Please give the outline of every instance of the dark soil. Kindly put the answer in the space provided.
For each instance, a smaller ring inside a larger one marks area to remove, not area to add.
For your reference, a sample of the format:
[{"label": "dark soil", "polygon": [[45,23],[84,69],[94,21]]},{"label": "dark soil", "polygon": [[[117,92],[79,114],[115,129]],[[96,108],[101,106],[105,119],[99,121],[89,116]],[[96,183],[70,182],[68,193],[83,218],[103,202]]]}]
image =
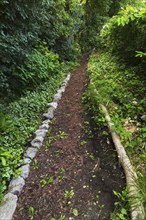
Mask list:
[{"label": "dark soil", "polygon": [[103,128],[96,128],[93,122],[90,122],[90,118],[87,114],[82,103],[82,96],[85,90],[86,78],[85,73],[87,62],[85,57],[81,63],[80,67],[76,69],[73,73],[70,81],[56,111],[52,126],[43,146],[39,152],[36,158],[32,163],[31,172],[24,188],[19,197],[18,206],[14,216],[13,220],[26,220],[30,219],[39,220],[49,220],[53,219],[60,220],[69,220],[73,219],[82,220],[110,220],[110,213],[113,211],[116,198],[113,193],[113,190],[120,192],[125,184],[125,180],[121,169],[118,164],[116,156],[115,150],[109,136],[103,135]]}]

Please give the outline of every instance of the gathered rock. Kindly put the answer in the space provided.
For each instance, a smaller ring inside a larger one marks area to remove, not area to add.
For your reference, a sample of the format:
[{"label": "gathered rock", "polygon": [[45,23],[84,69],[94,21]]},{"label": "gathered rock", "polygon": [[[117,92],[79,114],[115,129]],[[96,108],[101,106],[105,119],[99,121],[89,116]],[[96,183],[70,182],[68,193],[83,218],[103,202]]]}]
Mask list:
[{"label": "gathered rock", "polygon": [[53,119],[54,115],[54,110],[56,110],[52,107],[51,106],[48,110],[48,112],[43,114],[43,116],[47,118],[48,119]]},{"label": "gathered rock", "polygon": [[62,95],[61,93],[56,93],[54,96],[54,97],[53,101],[56,102],[57,102],[61,99]]},{"label": "gathered rock", "polygon": [[57,102],[52,102],[47,104],[49,105],[47,106],[53,107],[55,110],[57,108],[58,104]]},{"label": "gathered rock", "polygon": [[40,136],[36,136],[36,139],[35,137],[31,143],[33,142],[34,143],[38,142],[43,143],[44,137]]},{"label": "gathered rock", "polygon": [[32,159],[35,157],[38,150],[37,148],[29,147],[24,155],[26,157],[28,157]]},{"label": "gathered rock", "polygon": [[39,129],[35,132],[36,136],[40,136],[45,137],[47,132],[49,131],[46,129]]},{"label": "gathered rock", "polygon": [[23,161],[23,164],[30,164],[32,161],[30,158],[26,157],[25,157]]},{"label": "gathered rock", "polygon": [[51,120],[49,119],[47,119],[43,121],[42,124],[47,124],[51,123]]},{"label": "gathered rock", "polygon": [[0,220],[12,220],[13,215],[16,208],[18,197],[16,195],[9,193],[7,193],[4,197],[2,204],[0,206]]},{"label": "gathered rock", "polygon": [[30,164],[25,164],[27,165],[23,165],[21,168],[21,178],[22,176],[25,180],[29,175],[30,169]]},{"label": "gathered rock", "polygon": [[46,123],[42,124],[39,128],[40,129],[48,130],[49,129],[49,125]]},{"label": "gathered rock", "polygon": [[60,90],[62,91],[60,92],[65,92],[65,90],[66,86],[62,86]]},{"label": "gathered rock", "polygon": [[19,178],[13,178],[10,183],[8,188],[10,193],[15,194],[16,194],[22,191],[23,186],[25,185],[25,180],[21,177],[17,177]]},{"label": "gathered rock", "polygon": [[35,139],[31,141],[31,145],[32,147],[40,149],[41,145],[42,147],[42,142],[38,142],[34,141]]}]

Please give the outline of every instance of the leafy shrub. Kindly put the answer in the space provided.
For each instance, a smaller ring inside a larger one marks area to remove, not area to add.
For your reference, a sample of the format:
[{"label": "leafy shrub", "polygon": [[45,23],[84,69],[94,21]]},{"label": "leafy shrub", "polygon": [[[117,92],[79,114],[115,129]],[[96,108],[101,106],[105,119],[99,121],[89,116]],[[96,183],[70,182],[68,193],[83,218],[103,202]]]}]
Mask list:
[{"label": "leafy shrub", "polygon": [[54,74],[58,75],[59,71],[62,71],[63,65],[64,64],[59,61],[59,56],[51,51],[49,51],[47,47],[45,42],[43,42],[27,56],[27,58],[22,66],[18,67],[17,72],[15,72],[6,79],[8,83],[4,82],[1,86],[4,88],[1,90],[1,94],[0,98],[4,100],[4,93],[7,94],[6,97],[9,96],[13,98],[12,95],[14,95],[18,96],[22,94],[28,90],[32,90],[37,86],[42,83],[46,81]]},{"label": "leafy shrub", "polygon": [[53,74],[58,74],[61,68],[61,64],[59,61],[59,56],[51,51],[50,52],[46,46],[46,43],[42,43],[28,55],[27,59],[22,67],[20,67],[20,71],[19,74],[20,80],[24,86],[33,86],[33,87],[41,82],[45,81]]},{"label": "leafy shrub", "polygon": [[[77,42],[78,32],[82,23],[83,7],[78,1],[72,0],[67,0],[63,1],[57,0],[45,1],[33,0],[31,1],[25,0],[25,3],[17,0],[12,1],[10,0],[2,0],[0,3],[0,18],[1,22],[0,33],[0,57],[1,63],[0,78],[1,82],[0,87],[0,97],[2,98],[9,95],[12,100],[17,94],[18,96],[24,93],[23,89],[29,89],[39,82],[44,82],[47,78],[47,74],[51,74],[56,65],[55,74],[58,66],[58,57],[54,54],[58,53],[60,57],[60,60],[66,60],[75,59],[80,51],[79,46]],[[39,43],[45,41],[46,45],[41,45],[45,48],[40,48]]]},{"label": "leafy shrub", "polygon": [[[145,8],[141,8],[129,6],[125,7],[127,8],[121,10],[118,14],[118,15],[112,17],[107,24],[105,24],[101,32],[102,42],[107,49],[117,54],[128,62],[132,62],[135,63],[141,62],[141,60],[136,58],[135,59],[136,51],[140,51],[144,53],[146,50],[146,24],[145,26],[146,20],[146,10]],[[146,60],[142,59],[144,60],[142,61],[146,63]],[[136,56],[139,57],[141,56]]]}]

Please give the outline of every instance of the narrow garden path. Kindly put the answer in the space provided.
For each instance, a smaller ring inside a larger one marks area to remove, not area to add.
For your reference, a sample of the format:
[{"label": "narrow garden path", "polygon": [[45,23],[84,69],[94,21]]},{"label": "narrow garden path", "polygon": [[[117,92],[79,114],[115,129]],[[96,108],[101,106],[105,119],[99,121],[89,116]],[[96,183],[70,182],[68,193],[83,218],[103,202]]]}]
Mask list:
[{"label": "narrow garden path", "polygon": [[27,220],[31,219],[38,220],[69,220],[73,219],[82,220],[110,220],[110,214],[113,210],[116,199],[113,193],[113,190],[120,191],[125,184],[125,180],[121,169],[118,164],[114,147],[109,137],[104,135],[102,128],[96,128],[90,118],[87,114],[82,103],[82,96],[85,90],[85,85],[87,81],[85,73],[87,62],[86,57],[84,57],[79,68],[76,69],[72,74],[71,79],[61,100],[55,113],[55,117],[52,122],[52,128],[50,129],[43,146],[40,150],[32,164],[30,174],[22,191],[19,197],[17,209],[12,220]]}]

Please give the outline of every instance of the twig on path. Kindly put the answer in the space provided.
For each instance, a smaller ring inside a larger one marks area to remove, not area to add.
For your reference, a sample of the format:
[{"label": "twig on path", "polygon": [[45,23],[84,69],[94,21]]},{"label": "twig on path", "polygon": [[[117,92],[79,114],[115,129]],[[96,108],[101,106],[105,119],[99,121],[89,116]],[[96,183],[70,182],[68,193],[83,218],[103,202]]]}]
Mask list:
[{"label": "twig on path", "polygon": [[98,158],[97,162],[91,172],[93,173],[99,169],[100,165],[100,159]]}]

